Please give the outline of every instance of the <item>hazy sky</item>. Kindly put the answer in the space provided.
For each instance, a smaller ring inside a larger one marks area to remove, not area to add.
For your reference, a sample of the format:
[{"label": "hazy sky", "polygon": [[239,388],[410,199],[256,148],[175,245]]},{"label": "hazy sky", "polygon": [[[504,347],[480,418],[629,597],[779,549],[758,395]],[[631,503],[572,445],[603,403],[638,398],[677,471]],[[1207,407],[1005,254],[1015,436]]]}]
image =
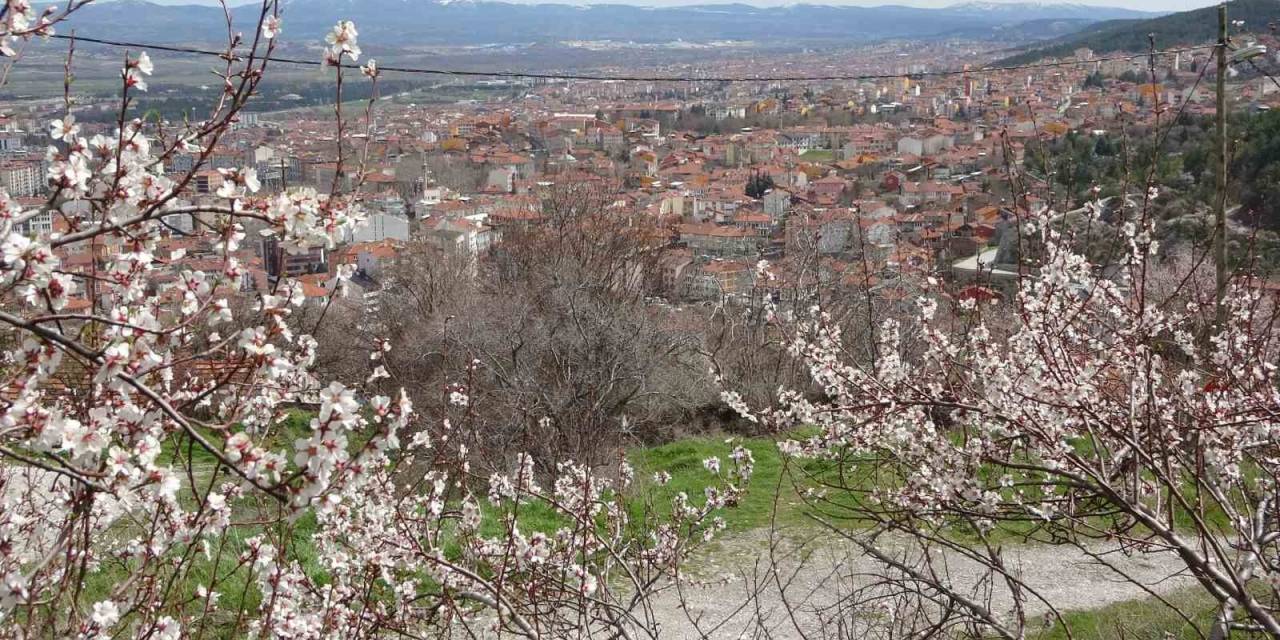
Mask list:
[{"label": "hazy sky", "polygon": [[[572,4],[612,3],[651,6],[671,6],[675,5],[740,3],[761,6],[773,6],[794,3],[786,0],[566,0],[505,0],[505,1],[526,3],[549,2]],[[1151,11],[1181,11],[1218,4],[1217,0],[1091,0],[1080,2],[1065,1],[1068,3],[1120,7]],[[928,7],[939,7],[962,3],[956,0],[806,0],[813,4],[875,6],[889,4]],[[202,4],[217,4],[216,0],[151,0],[162,4],[179,5]],[[232,5],[253,4],[256,0],[232,0]],[[994,2],[1016,2],[1025,0],[982,0]],[[1051,4],[1058,0],[1037,0],[1042,3]]]}]

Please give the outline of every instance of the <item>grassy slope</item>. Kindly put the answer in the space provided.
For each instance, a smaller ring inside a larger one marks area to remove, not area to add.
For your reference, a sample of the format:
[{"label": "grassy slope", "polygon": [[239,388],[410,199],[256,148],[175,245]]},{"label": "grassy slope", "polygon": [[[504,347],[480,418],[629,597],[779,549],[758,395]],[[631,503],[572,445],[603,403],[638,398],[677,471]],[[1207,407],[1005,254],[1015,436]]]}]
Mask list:
[{"label": "grassy slope", "polygon": [[[773,441],[764,438],[731,441],[700,436],[652,448],[634,449],[629,453],[641,490],[631,509],[637,517],[648,507],[660,514],[668,513],[673,496],[683,491],[697,502],[713,476],[702,466],[705,459],[716,455],[725,461],[736,443],[751,449],[756,463],[750,491],[737,507],[722,512],[730,533],[778,525],[787,527],[807,524],[800,501],[795,494]],[[1065,613],[1070,635],[1058,624],[1028,636],[1036,640],[1133,640],[1177,638],[1200,638],[1196,631],[1173,611],[1153,598],[1116,604],[1092,611]],[[1169,596],[1170,601],[1188,614],[1204,630],[1212,618],[1213,602],[1196,588]],[[128,575],[128,567],[107,560],[103,570],[90,576],[86,586],[90,601],[108,597],[111,588]],[[547,508],[536,505],[523,506],[519,518],[522,531],[553,531],[564,523]],[[256,588],[224,592],[220,603],[223,614],[211,617],[214,624],[230,622],[218,619],[243,605],[249,612],[257,608],[259,596]],[[294,530],[295,549],[305,566],[317,567],[309,537],[315,526],[312,518],[303,518]],[[207,582],[210,563],[199,554],[189,575],[185,576],[183,592],[194,595],[197,585]],[[227,554],[236,554],[243,548],[243,540],[260,531],[239,530],[227,532]],[[306,428],[306,416],[298,415],[288,420],[279,439],[286,441]],[[486,535],[499,535],[502,526],[496,518],[486,516],[483,528]],[[671,480],[661,487],[653,482],[652,473],[662,469],[671,474]]]}]

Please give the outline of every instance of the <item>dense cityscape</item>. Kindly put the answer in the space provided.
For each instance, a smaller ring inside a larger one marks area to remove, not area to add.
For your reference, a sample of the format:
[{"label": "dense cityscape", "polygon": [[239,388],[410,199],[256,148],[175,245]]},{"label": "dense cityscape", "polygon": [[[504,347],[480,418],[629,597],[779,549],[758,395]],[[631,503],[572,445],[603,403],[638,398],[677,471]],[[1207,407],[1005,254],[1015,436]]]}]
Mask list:
[{"label": "dense cityscape", "polygon": [[[215,148],[176,154],[165,160],[165,172],[179,174],[202,162],[181,198],[188,203],[219,200],[229,172],[254,171],[266,194],[294,187],[357,189],[368,223],[340,244],[285,258],[269,241],[247,241],[241,252],[245,293],[263,291],[280,275],[301,278],[309,297],[326,300],[338,267],[355,264],[360,276],[345,303],[373,304],[385,270],[409,242],[483,259],[510,231],[540,224],[548,194],[563,184],[596,184],[639,232],[665,238],[660,279],[644,283],[652,294],[673,300],[743,301],[753,289],[756,262],[768,258],[781,274],[816,251],[826,282],[872,279],[882,288],[908,294],[926,276],[953,273],[952,266],[996,246],[1016,207],[1044,207],[1047,189],[1035,188],[1024,204],[1010,195],[1006,172],[1023,166],[1029,150],[1068,135],[1115,140],[1126,130],[1151,129],[1162,118],[1212,116],[1213,84],[1198,81],[1198,71],[1211,62],[1208,48],[1155,55],[1099,55],[1083,47],[1067,58],[1013,70],[978,70],[990,61],[973,57],[985,43],[952,42],[925,46],[896,43],[864,47],[836,58],[791,53],[696,70],[712,77],[876,75],[876,79],[820,82],[610,81],[466,79],[450,83],[509,88],[503,98],[416,105],[410,92],[375,100],[367,123],[360,103],[348,112],[348,162],[337,172],[337,125],[331,107],[245,113]],[[23,208],[45,206],[50,191],[41,123],[62,113],[61,99],[2,104],[0,184]],[[157,246],[160,256],[177,250],[195,258],[209,252],[208,225],[183,214],[166,219],[172,234]],[[1231,84],[1232,102],[1263,111],[1280,100],[1274,81],[1262,76]],[[110,133],[115,123],[90,117],[119,106],[115,98],[79,102],[69,111],[84,137]],[[67,233],[66,221],[49,210],[25,223],[32,234]],[[681,68],[625,69],[633,75],[679,76]],[[64,256],[64,264],[88,270],[95,256]],[[81,297],[69,303],[74,310],[89,304]]]}]

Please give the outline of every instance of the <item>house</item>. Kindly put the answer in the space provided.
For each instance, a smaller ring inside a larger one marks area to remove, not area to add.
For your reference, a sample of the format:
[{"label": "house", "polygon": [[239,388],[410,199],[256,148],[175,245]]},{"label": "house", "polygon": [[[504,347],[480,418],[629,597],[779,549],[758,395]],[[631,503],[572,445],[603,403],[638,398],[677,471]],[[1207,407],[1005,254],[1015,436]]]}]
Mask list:
[{"label": "house", "polygon": [[6,123],[0,122],[0,152],[19,152],[25,150],[24,137],[24,132],[11,123]]},{"label": "house", "polygon": [[690,273],[686,295],[692,299],[703,300],[726,300],[749,295],[754,281],[754,263],[749,260],[714,260],[706,262],[696,263],[690,267]]},{"label": "house", "polygon": [[273,279],[283,276],[294,277],[310,274],[327,273],[328,269],[328,257],[326,248],[322,246],[311,247],[305,251],[294,253],[287,251],[279,242],[275,236],[263,238],[261,246],[261,255],[265,269],[269,277]]},{"label": "house", "polygon": [[787,212],[791,205],[791,195],[786,189],[775,188],[764,195],[761,200],[762,202],[764,213],[776,222],[786,216]]},{"label": "house", "polygon": [[854,232],[857,221],[857,214],[851,209],[815,209],[808,213],[793,215],[788,221],[786,229],[786,250],[788,255],[808,255],[814,253],[825,255],[836,255],[850,250],[856,239]]},{"label": "house", "polygon": [[897,149],[898,153],[909,153],[917,156],[932,155],[955,146],[955,137],[938,132],[927,132],[920,134],[904,136],[898,140]]},{"label": "house", "polygon": [[487,173],[484,188],[484,192],[495,193],[512,193],[515,188],[515,183],[517,176],[517,170],[511,166],[499,166],[501,167],[491,168]]},{"label": "house", "polygon": [[487,217],[486,223],[491,229],[494,236],[490,242],[498,241],[504,232],[524,232],[542,223],[545,217],[540,213],[529,208],[511,207],[496,211]]},{"label": "house", "polygon": [[815,203],[821,205],[833,205],[838,203],[843,195],[848,184],[845,180],[833,175],[816,180],[810,185],[811,197]]},{"label": "house", "polygon": [[707,107],[706,114],[710,117],[716,120],[723,120],[731,118],[741,119],[746,117],[747,105],[739,105],[721,104]]},{"label": "house", "polygon": [[751,231],[736,227],[709,223],[686,223],[678,226],[679,241],[699,256],[742,256],[754,253],[758,246],[758,236]]},{"label": "house", "polygon": [[767,238],[773,230],[774,226],[774,219],[770,216],[762,212],[740,212],[733,217],[732,224],[738,228],[750,231],[762,238]]},{"label": "house", "polygon": [[645,138],[658,138],[661,134],[661,126],[658,120],[646,118],[634,118],[626,121],[626,125],[627,131]]},{"label": "house", "polygon": [[658,206],[658,213],[663,216],[672,216],[680,218],[692,218],[696,209],[697,196],[689,191],[669,191],[661,196]]},{"label": "house", "polygon": [[396,242],[385,241],[358,244],[353,247],[356,251],[357,272],[371,278],[378,278],[386,268],[394,262],[400,247]]},{"label": "house", "polygon": [[686,248],[676,248],[667,250],[659,257],[657,270],[658,280],[655,284],[657,289],[664,294],[674,297],[679,297],[687,294],[688,280],[691,272],[690,268],[695,264],[693,252]]},{"label": "house", "polygon": [[192,184],[196,193],[201,194],[213,194],[220,188],[223,182],[222,174],[215,170],[209,169],[204,169],[194,174]]},{"label": "house", "polygon": [[880,246],[891,246],[897,243],[900,238],[900,232],[895,218],[887,218],[869,219],[863,218],[860,222],[863,229],[863,240],[867,245]]},{"label": "house", "polygon": [[650,148],[646,146],[638,146],[630,151],[629,158],[629,164],[631,172],[635,174],[647,177],[655,177],[658,173],[658,161],[657,154]]},{"label": "house", "polygon": [[593,145],[600,149],[611,150],[622,148],[625,144],[625,137],[622,131],[610,123],[604,122],[599,122],[588,129],[588,137]]},{"label": "house", "polygon": [[854,206],[863,219],[874,219],[891,217],[896,215],[897,211],[882,201],[876,200],[861,200],[854,203]]},{"label": "house", "polygon": [[907,206],[914,206],[926,203],[949,204],[953,199],[963,195],[963,189],[955,185],[931,181],[917,183],[905,182],[900,185],[900,202]]},{"label": "house", "polygon": [[477,219],[478,215],[458,218],[439,218],[433,217],[422,221],[420,231],[427,241],[444,250],[452,250],[467,255],[476,256],[487,251],[494,243],[494,234],[491,228]]}]

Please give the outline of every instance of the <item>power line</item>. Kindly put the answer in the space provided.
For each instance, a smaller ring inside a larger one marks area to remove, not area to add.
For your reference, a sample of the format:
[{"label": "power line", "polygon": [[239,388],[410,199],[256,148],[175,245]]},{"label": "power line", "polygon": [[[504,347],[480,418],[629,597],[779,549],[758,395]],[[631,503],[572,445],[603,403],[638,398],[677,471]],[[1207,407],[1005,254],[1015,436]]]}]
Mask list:
[{"label": "power line", "polygon": [[[943,77],[968,74],[979,75],[1004,72],[1095,64],[1100,62],[1139,59],[1154,55],[1169,55],[1216,48],[1216,45],[1202,45],[1135,54],[1119,55],[1092,59],[981,67],[974,69],[957,69],[908,73],[846,74],[806,76],[648,76],[509,71],[486,71],[439,68],[388,66],[378,65],[379,72],[470,77],[525,78],[532,79],[643,82],[727,82],[731,83],[889,80],[905,78]],[[53,38],[117,47],[209,56],[227,59],[228,51],[222,51],[60,34],[53,34]],[[284,64],[321,67],[329,64],[323,61],[273,56],[259,56],[255,59]],[[354,70],[359,69],[360,65],[345,63],[342,67]],[[232,59],[244,59],[245,55],[232,52]]]}]

